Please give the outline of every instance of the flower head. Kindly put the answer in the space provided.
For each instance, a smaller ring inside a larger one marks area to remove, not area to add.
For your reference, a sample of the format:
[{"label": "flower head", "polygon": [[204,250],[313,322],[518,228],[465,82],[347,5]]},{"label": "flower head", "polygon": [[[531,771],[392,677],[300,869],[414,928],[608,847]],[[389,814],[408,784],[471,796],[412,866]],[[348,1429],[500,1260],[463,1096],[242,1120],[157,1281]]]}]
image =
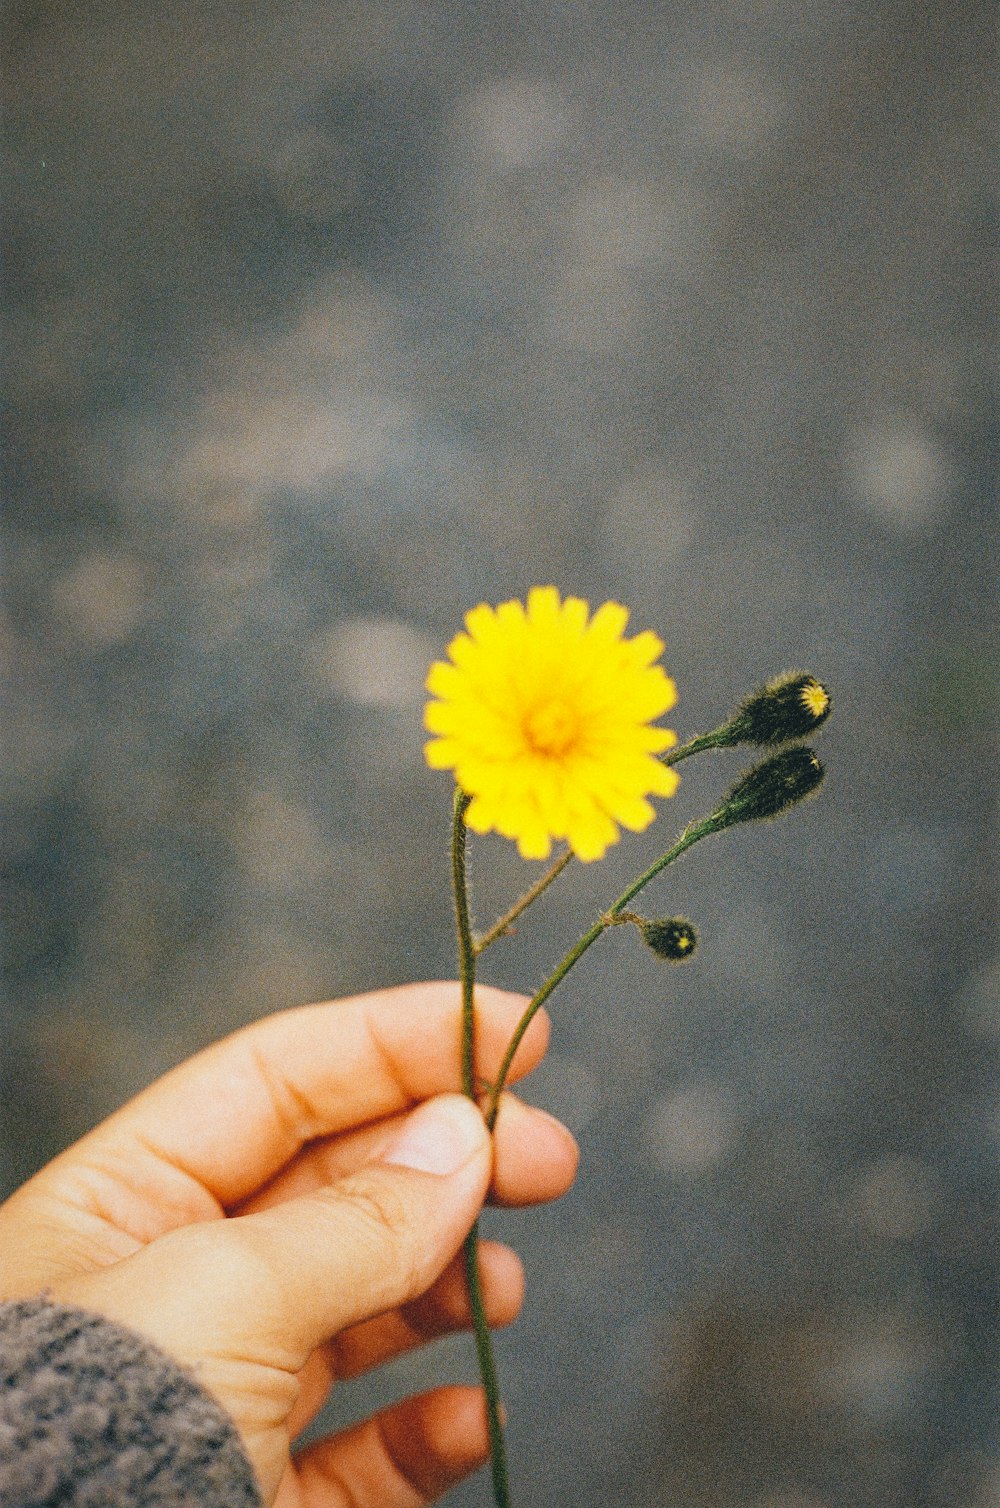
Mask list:
[{"label": "flower head", "polygon": [[459,787],[472,798],[465,819],[474,832],[496,831],[516,842],[523,858],[547,858],[553,839],[564,839],[582,861],[598,859],[619,836],[618,824],[640,832],[656,817],[648,795],[671,796],[678,783],[677,775],[654,756],[675,743],[673,732],[651,725],[675,703],[675,685],[656,662],[664,644],[650,631],[625,640],[628,610],[608,601],[590,617],[587,603],[548,586],[532,588],[527,601],[477,606],[465,616],[466,629],[448,645],[449,661],[433,663],[426,684],[432,698],[425,711],[425,726],[433,736],[424,749],[431,768],[452,769]]}]

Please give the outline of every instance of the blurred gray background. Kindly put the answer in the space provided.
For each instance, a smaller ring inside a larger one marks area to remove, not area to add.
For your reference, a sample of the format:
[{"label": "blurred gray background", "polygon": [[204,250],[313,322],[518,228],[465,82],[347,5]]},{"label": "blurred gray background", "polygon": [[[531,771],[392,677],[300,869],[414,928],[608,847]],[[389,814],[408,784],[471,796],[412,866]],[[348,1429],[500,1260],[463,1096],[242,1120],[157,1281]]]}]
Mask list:
[{"label": "blurred gray background", "polygon": [[[5,7],[7,307],[5,994],[0,1039],[0,1182],[6,1190],[149,1079],[216,1036],[277,1007],[455,970],[447,887],[448,780],[421,765],[421,678],[469,608],[551,581],[596,603],[613,596],[666,640],[682,738],[721,721],[744,692],[781,669],[805,667],[832,686],[836,711],[819,744],[830,771],[822,797],[776,826],[740,830],[694,851],[649,894],[649,909],[693,916],[703,945],[689,966],[661,967],[631,934],[606,937],[554,1000],[554,1049],[530,1092],[580,1133],[584,1157],[576,1191],[553,1209],[489,1217],[524,1252],[531,1282],[525,1320],[500,1340],[518,1508],[994,1508],[1000,1501],[996,1408],[997,967],[990,959],[991,464],[985,346],[990,269],[989,6],[955,3],[453,3],[20,3]],[[748,762],[737,755],[692,761],[656,826],[597,866],[574,866],[517,937],[488,955],[486,978],[521,989],[538,983],[581,926]],[[475,1373],[464,1337],[339,1398],[344,1418],[399,1390]],[[509,846],[487,840],[473,854],[477,907],[484,922],[520,889],[526,872]],[[466,1508],[489,1501],[482,1476],[453,1497]]]}]

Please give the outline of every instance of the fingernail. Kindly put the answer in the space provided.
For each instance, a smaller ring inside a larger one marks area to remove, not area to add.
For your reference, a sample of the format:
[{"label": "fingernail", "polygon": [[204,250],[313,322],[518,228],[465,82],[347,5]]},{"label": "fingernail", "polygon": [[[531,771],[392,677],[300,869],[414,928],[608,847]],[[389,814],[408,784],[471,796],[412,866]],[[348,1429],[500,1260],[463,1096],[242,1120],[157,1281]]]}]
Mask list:
[{"label": "fingernail", "polygon": [[447,1096],[428,1102],[412,1114],[397,1137],[382,1154],[383,1162],[441,1176],[454,1173],[467,1162],[478,1149],[486,1134],[480,1115],[471,1102],[456,1096]]}]

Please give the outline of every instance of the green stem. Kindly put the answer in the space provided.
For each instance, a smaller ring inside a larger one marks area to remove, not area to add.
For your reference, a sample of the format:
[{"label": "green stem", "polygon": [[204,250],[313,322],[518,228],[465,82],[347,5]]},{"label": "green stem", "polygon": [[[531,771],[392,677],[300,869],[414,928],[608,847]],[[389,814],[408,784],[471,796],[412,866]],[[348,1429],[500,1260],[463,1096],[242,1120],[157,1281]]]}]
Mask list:
[{"label": "green stem", "polygon": [[457,787],[454,800],[452,839],[452,881],[458,943],[458,954],[461,994],[461,1017],[462,1049],[461,1068],[463,1093],[475,1100],[474,1058],[475,1054],[474,991],[475,973],[475,952],[473,944],[466,873],[467,831],[463,817],[472,799]]},{"label": "green stem", "polygon": [[[477,1220],[462,1246],[478,1363],[486,1399],[494,1498],[498,1508],[512,1508],[501,1412],[499,1386],[491,1336],[486,1318],[479,1273],[479,1224]],[[466,868],[467,831],[464,819],[471,798],[457,788],[454,803],[452,838],[452,872],[461,984],[462,1064],[462,1091],[475,1102],[475,1027],[474,1006],[475,956],[468,899]]]},{"label": "green stem", "polygon": [[675,748],[662,756],[662,763],[672,767],[694,754],[710,748],[730,747],[730,741],[726,736],[729,725],[722,725],[716,730],[694,737],[686,743]]},{"label": "green stem", "polygon": [[617,917],[642,889],[665,868],[695,843],[704,837],[722,830],[726,824],[720,821],[719,813],[714,813],[707,817],[688,824],[673,846],[634,881],[611,906],[607,914],[611,917]]},{"label": "green stem", "polygon": [[474,941],[474,951],[477,956],[508,931],[513,923],[551,884],[569,863],[572,857],[572,849],[566,849],[539,878],[501,918],[485,933]]},{"label": "green stem", "polygon": [[486,1322],[479,1270],[479,1224],[477,1220],[465,1241],[463,1248],[465,1271],[473,1319],[473,1328],[478,1365],[487,1401],[487,1418],[493,1491],[497,1508],[510,1508],[511,1502],[506,1447],[501,1414],[499,1382],[490,1332]]},{"label": "green stem", "polygon": [[500,1098],[516,1052],[533,1018],[578,960],[606,929],[622,920],[621,914],[636,895],[657,875],[698,840],[722,829],[717,813],[688,825],[673,846],[636,879],[596,921],[569,951],[529,1003],[509,1043],[489,1096],[484,1114],[491,1131],[495,1127]]}]

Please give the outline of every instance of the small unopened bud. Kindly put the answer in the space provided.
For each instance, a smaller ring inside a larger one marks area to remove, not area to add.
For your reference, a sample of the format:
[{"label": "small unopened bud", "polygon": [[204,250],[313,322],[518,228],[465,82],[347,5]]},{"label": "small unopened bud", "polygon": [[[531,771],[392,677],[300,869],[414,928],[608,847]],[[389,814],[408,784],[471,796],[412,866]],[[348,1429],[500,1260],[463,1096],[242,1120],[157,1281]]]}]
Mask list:
[{"label": "small unopened bud", "polygon": [[759,745],[775,745],[803,737],[817,729],[829,716],[832,701],[826,688],[811,675],[795,672],[776,679],[747,699],[726,728],[727,743],[751,743]]},{"label": "small unopened bud", "polygon": [[673,962],[683,961],[692,956],[697,946],[697,933],[691,922],[681,916],[658,919],[643,920],[640,924],[641,934],[645,942],[659,958]]},{"label": "small unopened bud", "polygon": [[774,816],[808,796],[817,789],[824,777],[823,766],[813,750],[804,746],[798,746],[779,753],[755,767],[740,779],[714,815],[720,827]]}]

